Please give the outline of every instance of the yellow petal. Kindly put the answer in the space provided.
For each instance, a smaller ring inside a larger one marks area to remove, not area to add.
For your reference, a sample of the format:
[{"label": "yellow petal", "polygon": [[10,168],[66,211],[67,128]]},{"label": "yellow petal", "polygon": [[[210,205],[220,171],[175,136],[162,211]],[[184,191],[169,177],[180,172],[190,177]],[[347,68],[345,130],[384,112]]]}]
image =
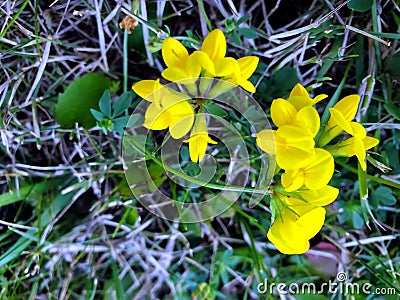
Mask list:
[{"label": "yellow petal", "polygon": [[275,154],[276,152],[275,135],[274,137],[275,131],[271,130],[263,130],[256,134],[256,142],[258,146],[262,150],[267,153],[271,154]]},{"label": "yellow petal", "polygon": [[305,189],[299,190],[295,193],[299,196],[298,197],[310,204],[317,206],[324,206],[332,203],[337,197],[339,193],[339,189],[335,188],[331,186],[328,185],[319,190],[313,190]]},{"label": "yellow petal", "polygon": [[305,133],[303,128],[296,126],[286,125],[279,128],[278,129],[275,135],[276,151],[277,155],[276,159],[279,166],[280,167],[286,170],[293,169],[297,169],[303,167],[309,163],[309,159],[314,155],[314,141],[312,137],[306,132]]},{"label": "yellow petal", "polygon": [[366,159],[366,150],[364,146],[363,140],[360,139],[355,137],[351,137],[333,146],[326,148],[332,155],[343,156],[345,156],[350,157],[355,155],[358,159],[363,170],[367,169],[366,168],[365,157]]},{"label": "yellow petal", "polygon": [[170,112],[171,118],[171,124],[169,129],[171,136],[175,139],[180,139],[188,133],[192,127],[194,120],[194,112],[192,106],[186,101],[182,101],[168,108],[168,112]]},{"label": "yellow petal", "polygon": [[312,156],[312,152],[311,154],[310,152],[297,148],[292,147],[282,151],[278,151],[276,158],[277,163],[280,168],[287,170],[300,168],[307,164]]},{"label": "yellow petal", "polygon": [[296,123],[296,119],[297,111],[291,103],[283,99],[279,98],[272,101],[271,107],[270,109],[272,121],[273,121],[275,125],[279,127],[285,125],[293,125]]},{"label": "yellow petal", "polygon": [[288,101],[298,110],[306,106],[311,106],[315,103],[314,102],[310,97],[306,89],[300,84],[296,84],[296,85],[292,90],[288,99],[286,100]]},{"label": "yellow petal", "polygon": [[277,133],[278,136],[286,140],[287,141],[285,143],[289,146],[293,147],[297,147],[306,151],[308,151],[313,152],[314,146],[314,141],[312,137],[307,133],[309,132],[305,132],[303,128],[296,126],[289,125],[285,125],[278,128]]},{"label": "yellow petal", "polygon": [[317,103],[322,100],[327,98],[329,96],[325,94],[319,94],[321,95],[316,95],[318,96],[314,97],[313,101],[314,99],[314,103]]},{"label": "yellow petal", "polygon": [[304,205],[300,207],[296,207],[297,214],[290,210],[285,208],[281,211],[280,216],[276,218],[268,233],[268,237],[274,244],[280,252],[287,254],[301,254],[307,251],[310,247],[308,240],[316,235],[322,227],[325,219],[325,209],[320,207],[313,208],[308,205]]},{"label": "yellow petal", "polygon": [[354,150],[354,152],[359,161],[361,166],[364,171],[366,170],[366,164],[365,160],[366,156],[366,150],[365,150],[363,141],[357,138],[353,138],[354,143],[353,141],[352,147]]},{"label": "yellow petal", "polygon": [[309,244],[308,240],[303,233],[299,231],[299,227],[296,220],[296,215],[292,212],[285,209],[278,218],[276,218],[274,222],[270,228],[267,235],[268,239],[275,245],[278,250],[284,254],[301,254],[305,252],[309,249]]},{"label": "yellow petal", "polygon": [[186,65],[187,60],[189,56],[187,49],[177,40],[173,38],[168,38],[166,39],[165,39],[162,45],[162,56],[167,67],[175,67],[184,68]]},{"label": "yellow petal", "polygon": [[281,181],[282,185],[288,193],[299,189],[304,185],[304,173],[298,170],[286,170],[281,176]]},{"label": "yellow petal", "polygon": [[311,136],[315,137],[319,130],[320,126],[320,120],[319,115],[316,109],[310,106],[306,106],[299,110],[298,114],[297,112],[296,124],[306,129]]},{"label": "yellow petal", "polygon": [[359,95],[350,95],[346,97],[337,102],[333,107],[335,109],[339,111],[340,111],[343,116],[347,121],[351,121],[355,116],[357,112],[360,99]]},{"label": "yellow petal", "polygon": [[[183,69],[178,67],[171,67],[166,69],[161,73],[162,77],[170,81],[174,82],[178,82],[178,81],[182,84],[190,84],[196,82],[198,76],[193,77],[187,72]],[[199,70],[200,73],[200,67],[198,70]]]},{"label": "yellow petal", "polygon": [[224,77],[234,73],[235,69],[235,64],[236,60],[233,58],[229,57],[225,57],[225,58],[215,61],[214,60],[215,71],[215,75],[220,77]]},{"label": "yellow petal", "polygon": [[223,58],[225,56],[226,52],[226,40],[223,32],[219,29],[215,29],[209,33],[204,40],[202,46],[202,51],[203,51],[208,54],[209,58],[213,61],[216,61]]},{"label": "yellow petal", "polygon": [[256,91],[256,90],[253,84],[249,81],[242,81],[241,83],[240,81],[240,86],[246,90],[251,93],[255,93]]},{"label": "yellow petal", "polygon": [[368,150],[374,147],[379,144],[379,140],[375,138],[367,136],[363,139],[363,141],[365,150]]},{"label": "yellow petal", "polygon": [[[357,104],[358,95],[352,95],[344,98],[337,103],[334,107],[329,110],[331,115],[329,121],[324,129],[322,134],[318,141],[318,145],[321,147],[324,146],[341,133],[343,130],[350,134],[354,134],[352,125],[350,121],[353,117],[349,115],[353,113],[352,109],[354,110],[351,105]],[[346,106],[350,106],[347,109]],[[356,111],[355,109],[354,115]]]},{"label": "yellow petal", "polygon": [[298,83],[298,84],[295,85],[290,94],[289,98],[294,97],[299,97],[297,96],[305,97],[309,97],[309,95],[307,91],[302,85]]},{"label": "yellow petal", "polygon": [[169,127],[171,123],[171,117],[168,111],[157,104],[155,103],[151,103],[147,109],[145,115],[145,120],[143,126],[149,129],[156,130],[161,130],[165,129]]},{"label": "yellow petal", "polygon": [[353,136],[362,140],[363,139],[366,137],[366,129],[360,124],[356,122],[350,122],[350,124],[352,128],[353,133],[352,134]]},{"label": "yellow petal", "polygon": [[[353,133],[353,129],[351,125],[349,120],[346,119],[340,111],[334,108],[330,108],[329,110],[331,115],[330,120],[332,120],[332,125],[336,126],[347,132],[347,133],[352,135]],[[330,125],[329,123],[328,126]]]},{"label": "yellow petal", "polygon": [[189,149],[190,157],[193,162],[200,162],[203,158],[205,154],[207,146],[209,143],[213,144],[217,144],[217,142],[211,139],[208,134],[206,120],[206,115],[202,113],[198,113],[196,116],[196,120],[191,133],[190,138],[184,141],[189,143]]},{"label": "yellow petal", "polygon": [[159,81],[159,79],[155,80],[142,80],[133,85],[132,88],[135,93],[144,99],[152,103],[155,97],[154,96],[150,97],[149,96],[158,89],[162,87],[162,86]]},{"label": "yellow petal", "polygon": [[270,229],[268,232],[267,236],[268,238],[275,246],[281,253],[289,255],[300,254],[304,253],[308,250],[310,246],[309,241],[305,238],[299,235],[291,235],[292,239],[288,241],[287,236],[284,240],[281,236],[276,235],[276,233]]},{"label": "yellow petal", "polygon": [[324,223],[326,211],[323,207],[318,207],[314,209],[301,216],[297,221],[301,229],[301,232],[304,233],[305,237],[308,239],[310,239],[316,235],[321,229]]},{"label": "yellow petal", "polygon": [[237,85],[227,80],[220,80],[216,82],[216,83],[211,89],[208,95],[209,98],[213,98],[217,99],[220,96],[236,87]]},{"label": "yellow petal", "polygon": [[334,160],[331,154],[327,150],[317,148],[315,150],[315,154],[311,160],[311,163],[305,167],[304,182],[307,187],[312,190],[319,190],[328,184],[333,175],[334,169]]},{"label": "yellow petal", "polygon": [[244,56],[246,57],[239,58],[237,61],[240,67],[241,77],[244,80],[246,80],[253,74],[257,67],[259,60],[259,58],[254,56]]},{"label": "yellow petal", "polygon": [[211,60],[205,52],[201,51],[194,51],[189,57],[187,64],[186,69],[191,77],[199,77],[202,68],[207,71],[210,75],[215,76],[215,70],[213,61]]}]

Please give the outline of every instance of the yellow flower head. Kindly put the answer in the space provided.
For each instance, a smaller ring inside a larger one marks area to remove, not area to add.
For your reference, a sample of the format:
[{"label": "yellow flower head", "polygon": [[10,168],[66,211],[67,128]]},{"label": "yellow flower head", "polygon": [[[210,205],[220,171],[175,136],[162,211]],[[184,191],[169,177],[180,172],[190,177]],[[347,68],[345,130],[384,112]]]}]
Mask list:
[{"label": "yellow flower head", "polygon": [[302,128],[297,126],[285,125],[286,126],[279,127],[277,131],[271,130],[263,130],[256,134],[256,143],[264,152],[276,155],[276,160],[279,167],[286,170],[293,169],[298,169],[307,165],[314,154],[314,139]]},{"label": "yellow flower head", "polygon": [[335,104],[330,110],[331,115],[329,121],[324,129],[322,134],[318,141],[318,145],[322,147],[330,142],[334,138],[340,134],[344,130],[351,131],[349,123],[355,116],[357,112],[360,99],[359,95],[351,95],[342,99]]},{"label": "yellow flower head", "polygon": [[270,110],[272,119],[275,125],[279,127],[286,125],[292,125],[300,127],[305,129],[305,130],[310,136],[315,137],[319,129],[320,125],[320,119],[318,113],[315,108],[310,106],[306,106],[297,111],[296,108],[288,101],[280,98],[273,100]]},{"label": "yellow flower head", "polygon": [[253,73],[256,69],[260,58],[253,56],[246,56],[234,61],[233,64],[234,69],[232,74],[227,76],[223,78],[232,83],[240,86],[246,90],[252,93],[256,92],[254,85],[248,80]]},{"label": "yellow flower head", "polygon": [[[162,47],[162,55],[167,68],[162,72],[162,76],[166,79],[174,82],[179,81],[185,84],[194,84],[198,77],[218,77],[229,82],[242,87],[250,92],[255,92],[255,86],[248,80],[255,70],[259,61],[258,57],[252,56],[244,57],[237,60],[231,57],[225,57],[226,53],[226,40],[223,32],[219,29],[215,29],[208,34],[203,42],[201,50],[195,51],[190,55],[185,47],[177,40],[173,38],[168,38],[164,40]],[[214,95],[218,92],[213,91]]]},{"label": "yellow flower head", "polygon": [[302,205],[304,206],[290,207],[292,206],[283,207],[276,219],[274,221],[268,232],[268,238],[277,248],[281,252],[285,254],[301,254],[307,251],[310,247],[309,240],[319,232],[323,225],[325,218],[325,214],[326,212],[324,208],[311,205]]},{"label": "yellow flower head", "polygon": [[208,144],[217,144],[217,142],[211,139],[208,135],[207,127],[206,123],[205,114],[201,113],[196,115],[196,119],[195,124],[191,133],[190,138],[184,141],[185,142],[189,143],[189,149],[190,157],[193,162],[200,162],[203,158],[205,154]]},{"label": "yellow flower head", "polygon": [[162,55],[167,68],[162,72],[162,76],[166,79],[174,82],[177,81],[184,81],[187,83],[194,83],[200,75],[202,70],[206,70],[210,75],[215,75],[214,64],[206,53],[202,51],[195,51],[189,55],[187,49],[177,40],[173,38],[166,38],[162,45]]},{"label": "yellow flower head", "polygon": [[308,93],[306,89],[300,84],[296,84],[296,85],[292,90],[288,99],[286,100],[288,101],[298,110],[306,106],[312,106],[318,102],[328,97],[328,96],[324,94],[318,95],[314,98],[311,98]]},{"label": "yellow flower head", "polygon": [[191,104],[188,102],[188,98],[186,95],[178,93],[167,92],[162,95],[161,99],[156,102],[152,102],[147,109],[145,114],[145,118],[143,126],[152,130],[161,130],[169,128],[169,132],[174,139],[179,139],[186,135],[190,130],[194,121],[194,111]]},{"label": "yellow flower head", "polygon": [[319,190],[326,186],[329,182],[333,174],[334,170],[334,160],[332,156],[328,151],[319,148],[315,150],[315,154],[311,158],[309,163],[305,166],[299,169],[295,169],[287,170],[285,172],[281,177],[281,181],[283,186],[287,192],[291,192],[299,189],[305,185],[308,189],[313,190]]},{"label": "yellow flower head", "polygon": [[372,137],[366,136],[366,131],[364,127],[360,124],[355,122],[349,122],[346,132],[354,136],[334,145],[327,148],[327,149],[332,155],[339,156],[343,156],[350,157],[355,155],[364,171],[366,170],[366,164],[365,160],[366,156],[366,151],[374,147],[379,143],[378,139]]}]

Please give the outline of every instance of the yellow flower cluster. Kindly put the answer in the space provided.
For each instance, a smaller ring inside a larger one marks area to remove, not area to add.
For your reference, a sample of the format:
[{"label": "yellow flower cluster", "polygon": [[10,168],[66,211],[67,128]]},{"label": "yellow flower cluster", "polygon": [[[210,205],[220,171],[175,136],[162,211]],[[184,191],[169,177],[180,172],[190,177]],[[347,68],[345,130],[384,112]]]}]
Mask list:
[{"label": "yellow flower cluster", "polygon": [[216,95],[222,90],[238,85],[250,92],[255,92],[255,86],[248,80],[255,70],[259,59],[253,56],[248,56],[237,59],[226,57],[226,40],[222,30],[216,29],[209,33],[203,42],[201,49],[190,54],[183,44],[176,39],[172,38],[165,39],[162,45],[162,57],[167,67],[161,74],[164,79],[182,84],[186,87],[188,94],[182,93],[171,89],[161,84],[159,79],[155,80],[142,80],[133,85],[132,89],[140,96],[151,103],[146,111],[144,125],[147,129],[156,130],[168,129],[173,139],[180,139],[191,131],[190,138],[185,140],[189,145],[190,158],[194,162],[200,162],[204,156],[208,143],[217,144],[208,135],[206,118],[203,112],[204,99],[195,100],[202,91],[208,90],[208,81],[204,79],[218,78],[227,83],[224,87],[215,85],[207,96]]},{"label": "yellow flower cluster", "polygon": [[[366,129],[360,124],[353,121],[361,98],[357,95],[350,95],[340,100],[329,110],[330,118],[326,125],[321,123],[320,117],[314,105],[328,96],[323,94],[312,98],[301,84],[297,84],[292,90],[288,99],[275,99],[270,107],[271,117],[277,130],[262,130],[256,134],[256,143],[262,150],[276,158],[278,168],[275,173],[281,176],[272,187],[272,224],[268,232],[268,239],[284,254],[298,254],[306,252],[310,246],[309,240],[319,232],[324,223],[326,211],[324,207],[334,201],[339,193],[338,189],[328,185],[334,173],[334,156],[356,156],[362,169],[366,170],[366,151],[377,145],[379,141],[366,135]],[[180,87],[178,91],[160,83],[160,79],[139,81],[131,87],[137,94],[150,103],[145,114],[144,127],[153,130],[163,130],[168,129],[172,138],[180,139],[190,133],[185,142],[189,143],[190,158],[194,163],[203,160],[208,144],[218,144],[208,134],[205,100],[214,97],[235,86],[240,86],[251,93],[255,92],[255,86],[248,80],[257,67],[258,57],[248,56],[237,59],[226,57],[226,40],[222,31],[217,28],[207,35],[200,48],[190,54],[181,42],[173,38],[166,38],[162,45],[162,56],[166,66],[161,75],[166,80],[177,83]],[[336,138],[345,132],[345,139]],[[221,79],[218,83],[213,83],[213,78]]]},{"label": "yellow flower cluster", "polygon": [[[319,95],[313,99],[302,85],[298,84],[292,90],[288,99],[275,99],[271,106],[271,117],[274,123],[278,127],[277,130],[263,130],[256,135],[256,142],[262,150],[276,157],[277,165],[285,171],[281,174],[280,182],[273,189],[272,204],[274,220],[267,236],[283,254],[296,254],[303,253],[309,249],[309,239],[319,232],[324,222],[326,210],[322,207],[332,203],[338,195],[338,190],[328,185],[334,171],[334,160],[333,155],[350,156],[356,155],[363,169],[367,168],[365,163],[366,151],[376,145],[379,141],[366,135],[366,131],[360,123],[350,122],[354,117],[358,108],[359,96],[353,95],[343,98],[330,110],[331,116],[319,140],[315,141],[321,125],[319,115],[313,105],[328,95]],[[334,138],[340,134],[343,130],[351,135],[351,137],[335,145],[323,148]]]}]

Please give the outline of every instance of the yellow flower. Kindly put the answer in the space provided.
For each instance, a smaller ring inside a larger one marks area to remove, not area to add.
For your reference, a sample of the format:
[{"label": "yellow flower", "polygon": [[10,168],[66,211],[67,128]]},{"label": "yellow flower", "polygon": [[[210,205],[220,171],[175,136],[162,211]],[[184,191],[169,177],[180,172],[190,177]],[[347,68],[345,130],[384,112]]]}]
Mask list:
[{"label": "yellow flower", "polygon": [[308,132],[310,136],[315,137],[319,129],[320,125],[320,119],[318,113],[315,108],[310,106],[306,106],[297,111],[296,108],[288,101],[280,98],[273,100],[270,110],[271,112],[271,117],[275,125],[279,127],[286,125],[291,125],[298,126],[304,128]]},{"label": "yellow flower", "polygon": [[349,122],[348,126],[350,127],[345,130],[350,134],[354,136],[347,139],[335,145],[328,147],[327,149],[332,155],[341,156],[345,156],[350,157],[355,155],[364,171],[366,170],[366,164],[365,160],[366,156],[366,151],[374,147],[379,143],[378,139],[372,137],[366,136],[366,131],[364,127],[360,124],[355,122]]},{"label": "yellow flower", "polygon": [[189,143],[189,149],[190,157],[193,162],[200,162],[203,158],[205,154],[208,144],[217,144],[217,142],[211,139],[208,135],[207,127],[206,123],[205,114],[201,113],[196,115],[196,119],[195,124],[191,133],[190,138],[184,141],[185,142]]},{"label": "yellow flower", "polygon": [[[215,75],[235,85],[238,85],[250,92],[255,93],[255,86],[248,80],[255,70],[258,64],[259,58],[254,56],[246,56],[237,60],[231,57],[225,57],[226,53],[226,40],[222,31],[218,29],[215,29],[208,34],[203,43],[201,51],[205,52],[214,63]],[[226,89],[228,86],[217,86],[213,89]],[[218,91],[213,91],[209,94],[216,94]],[[204,76],[208,76],[211,74],[204,74]]]},{"label": "yellow flower", "polygon": [[[255,92],[255,86],[248,80],[255,70],[259,61],[258,57],[252,56],[243,57],[237,60],[231,57],[225,57],[226,53],[226,40],[223,32],[219,29],[215,29],[208,34],[203,42],[201,50],[195,51],[190,55],[185,47],[177,40],[173,38],[168,38],[164,40],[162,47],[162,55],[167,68],[162,72],[162,76],[166,79],[174,82],[179,81],[184,84],[191,84],[195,83],[198,77],[219,77],[224,80],[242,87],[250,92]],[[221,88],[226,90],[227,86],[220,87],[215,85],[211,94],[221,94],[216,91]],[[202,84],[201,91],[207,90],[207,81]],[[192,86],[190,91],[194,91]]]},{"label": "yellow flower", "polygon": [[195,82],[203,70],[215,77],[215,70],[213,62],[205,52],[201,51],[195,51],[189,55],[187,49],[177,40],[173,38],[166,38],[162,45],[162,55],[167,68],[162,72],[162,76],[166,79],[172,81],[184,81],[187,83],[191,83]]},{"label": "yellow flower", "polygon": [[[226,41],[224,33],[220,29],[215,29],[209,33],[206,37],[202,44],[201,51],[205,52],[214,64],[215,72],[215,76],[221,77],[226,76],[232,73],[234,68],[233,63],[234,58],[225,57],[226,53]],[[213,74],[203,74],[208,77]]]},{"label": "yellow flower", "polygon": [[329,121],[324,129],[322,134],[318,141],[318,145],[322,147],[330,142],[334,138],[340,134],[342,130],[346,130],[351,131],[349,123],[355,117],[358,107],[361,98],[357,95],[351,95],[342,99],[335,104],[330,110],[331,115]]},{"label": "yellow flower", "polygon": [[318,95],[314,98],[310,97],[307,91],[301,84],[297,84],[292,90],[288,99],[286,100],[288,101],[298,110],[306,106],[312,106],[318,102],[328,97],[328,96],[324,94]]},{"label": "yellow flower", "polygon": [[239,86],[252,93],[256,92],[254,85],[248,80],[256,69],[260,58],[253,56],[246,56],[236,60],[232,58],[227,62],[231,63],[233,69],[232,73],[222,78],[222,79]]},{"label": "yellow flower", "polygon": [[305,166],[299,169],[295,169],[287,170],[283,173],[281,177],[281,181],[283,186],[287,192],[291,192],[299,189],[305,185],[308,189],[313,190],[319,190],[326,186],[329,182],[332,177],[334,170],[334,160],[332,156],[328,151],[319,148],[315,150],[315,154],[311,158],[309,163]]},{"label": "yellow flower", "polygon": [[276,247],[279,251],[285,254],[301,254],[307,251],[310,247],[309,240],[317,234],[323,226],[326,212],[324,208],[310,205],[302,205],[304,206],[292,207],[283,207],[276,219],[274,221],[268,232],[268,238]]},{"label": "yellow flower", "polygon": [[279,167],[286,170],[302,168],[308,164],[310,159],[314,154],[314,141],[312,137],[299,126],[286,125],[285,126],[279,127],[277,131],[271,130],[263,130],[256,134],[256,143],[264,152],[276,155],[276,160]]},{"label": "yellow flower", "polygon": [[145,115],[145,120],[143,126],[152,130],[163,130],[169,128],[171,136],[175,139],[180,139],[190,131],[194,121],[194,113],[192,105],[187,101],[191,99],[186,95],[173,90],[161,85],[159,79],[155,80],[143,80],[138,82],[132,86],[132,89],[140,96],[151,103],[147,109]]},{"label": "yellow flower", "polygon": [[171,135],[174,139],[180,139],[190,131],[194,121],[194,112],[192,106],[188,101],[187,97],[182,96],[180,99],[176,94],[165,95],[161,100],[161,103],[154,102],[150,104],[145,113],[145,120],[143,126],[149,129],[156,130],[162,130],[168,128]]}]

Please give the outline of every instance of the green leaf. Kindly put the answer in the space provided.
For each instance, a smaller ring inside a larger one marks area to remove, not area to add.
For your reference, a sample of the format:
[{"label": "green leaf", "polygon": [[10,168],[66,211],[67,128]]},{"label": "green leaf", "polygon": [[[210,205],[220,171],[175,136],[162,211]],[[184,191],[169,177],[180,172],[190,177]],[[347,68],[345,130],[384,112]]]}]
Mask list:
[{"label": "green leaf", "polygon": [[56,120],[62,127],[73,128],[76,122],[86,128],[90,128],[96,125],[96,121],[89,109],[98,109],[99,107],[98,103],[105,90],[109,88],[112,83],[110,79],[103,74],[99,73],[89,73],[72,82],[65,90],[63,94],[59,94],[58,101],[56,108]]},{"label": "green leaf", "polygon": [[233,43],[239,46],[242,46],[242,43],[240,38],[236,31],[233,31],[231,37]]},{"label": "green leaf", "polygon": [[354,211],[352,217],[353,225],[355,229],[358,229],[362,228],[364,224],[364,220],[358,211]]},{"label": "green leaf", "polygon": [[360,12],[365,12],[372,8],[373,2],[373,0],[352,0],[347,4],[350,9]]},{"label": "green leaf", "polygon": [[130,116],[125,116],[117,118],[112,121],[114,128],[113,126],[113,130],[121,134],[125,133],[124,132],[124,127],[126,127],[128,122],[130,118]]},{"label": "green leaf", "polygon": [[111,264],[112,274],[115,292],[116,292],[116,298],[122,300],[126,300],[126,294],[121,281],[119,278],[119,274],[116,262],[115,261],[112,257],[111,260]]},{"label": "green leaf", "polygon": [[238,32],[242,34],[245,38],[251,39],[255,39],[258,38],[258,34],[254,29],[250,28],[238,28]]},{"label": "green leaf", "polygon": [[135,114],[131,115],[127,126],[135,126],[139,124],[141,124],[145,121],[143,121],[143,116],[140,114]]},{"label": "green leaf", "polygon": [[91,112],[94,117],[97,121],[102,121],[105,117],[103,113],[94,109],[90,109]]},{"label": "green leaf", "polygon": [[20,256],[23,251],[30,245],[32,241],[24,237],[21,237],[21,238],[3,253],[0,257],[0,267],[4,266],[15,259]]},{"label": "green leaf", "polygon": [[245,16],[241,17],[241,18],[237,20],[236,24],[240,25],[241,24],[249,20],[250,18],[250,16]]},{"label": "green leaf", "polygon": [[101,111],[107,118],[111,118],[111,98],[109,90],[105,90],[99,102],[99,107]]},{"label": "green leaf", "polygon": [[279,90],[284,91],[292,89],[299,81],[296,70],[292,67],[288,66],[284,66],[273,74],[272,77],[273,82],[276,87],[279,87]]},{"label": "green leaf", "polygon": [[390,102],[391,103],[385,103],[384,106],[388,113],[397,119],[400,120],[400,107],[396,106],[395,104]]},{"label": "green leaf", "polygon": [[65,179],[57,179],[47,180],[34,184],[26,186],[20,188],[18,192],[17,191],[13,191],[6,193],[0,195],[0,207],[13,203],[31,198],[36,198],[40,195],[42,195],[52,189],[56,186],[63,183]]},{"label": "green leaf", "polygon": [[211,114],[215,115],[222,118],[226,117],[228,115],[226,111],[219,106],[211,102],[209,102],[204,105],[204,106],[207,111]]},{"label": "green leaf", "polygon": [[124,93],[119,97],[117,102],[113,105],[113,117],[115,117],[119,115],[127,109],[128,109],[131,104],[131,102],[133,98],[133,92],[129,91]]},{"label": "green leaf", "polygon": [[376,36],[385,38],[394,39],[400,39],[400,33],[390,33],[376,32],[372,32],[370,33]]},{"label": "green leaf", "polygon": [[373,197],[378,199],[379,201],[382,205],[391,206],[395,205],[397,201],[395,196],[393,194],[391,189],[387,187],[383,186],[379,186],[372,194]]}]

